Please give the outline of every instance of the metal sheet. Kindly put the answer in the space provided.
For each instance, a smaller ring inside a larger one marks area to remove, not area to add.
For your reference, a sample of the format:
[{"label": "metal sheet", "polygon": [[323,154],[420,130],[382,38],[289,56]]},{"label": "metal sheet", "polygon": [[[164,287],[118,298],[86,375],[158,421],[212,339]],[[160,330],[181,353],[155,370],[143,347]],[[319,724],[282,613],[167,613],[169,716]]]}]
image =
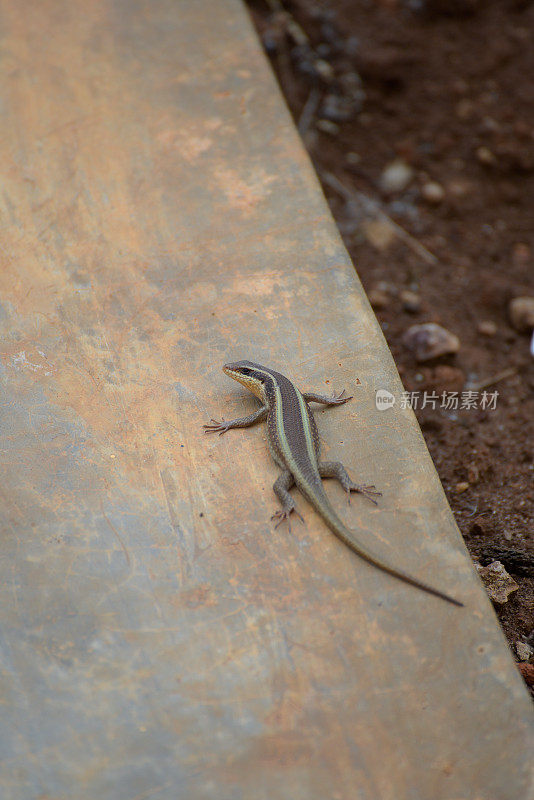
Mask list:
[{"label": "metal sheet", "polygon": [[[197,800],[413,800],[516,800],[527,795],[529,703],[488,601],[473,571],[412,413],[398,404],[385,413],[375,408],[375,389],[402,392],[394,365],[241,5],[231,0],[103,2],[2,0],[2,265],[0,270],[3,500],[1,564],[2,796],[6,800],[190,798]],[[271,530],[273,467],[261,428],[204,438],[200,426],[211,416],[237,416],[254,403],[220,372],[222,361],[244,357],[266,362],[286,372],[304,388],[345,388],[356,395],[352,404],[317,415],[327,457],[339,457],[362,482],[377,483],[385,495],[377,509],[356,498],[349,510],[335,485],[330,495],[352,526],[398,564],[466,601],[459,610],[390,579],[352,556],[300,500],[307,526]]]}]

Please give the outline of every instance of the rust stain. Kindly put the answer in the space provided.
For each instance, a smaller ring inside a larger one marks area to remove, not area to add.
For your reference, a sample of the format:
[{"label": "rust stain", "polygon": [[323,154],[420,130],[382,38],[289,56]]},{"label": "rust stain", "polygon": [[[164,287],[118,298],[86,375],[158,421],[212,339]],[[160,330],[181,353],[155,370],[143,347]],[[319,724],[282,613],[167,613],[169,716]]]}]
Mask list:
[{"label": "rust stain", "polygon": [[188,590],[184,590],[180,592],[171,599],[171,605],[176,608],[184,606],[193,609],[204,607],[216,607],[219,603],[219,599],[213,588],[208,585],[201,585]]},{"label": "rust stain", "polygon": [[0,352],[0,358],[3,364],[15,372],[23,373],[39,373],[44,376],[49,376],[57,370],[54,365],[49,359],[44,351],[40,349],[30,340],[26,339],[25,341],[18,341],[5,344]]},{"label": "rust stain", "polygon": [[223,124],[222,119],[215,117],[185,123],[177,128],[175,118],[166,116],[159,121],[158,130],[155,136],[156,141],[164,148],[174,150],[178,156],[190,163],[194,163],[204,154],[211,150],[215,143],[214,135]]},{"label": "rust stain", "polygon": [[[112,267],[107,270],[72,274],[65,263],[55,269],[55,290],[50,290],[50,270],[37,261],[30,267],[36,290],[28,292],[25,282],[17,279],[17,272],[9,264],[0,271],[0,290],[8,315],[9,332],[1,346],[0,357],[21,392],[33,393],[38,386],[54,405],[70,410],[90,428],[103,450],[137,485],[158,484],[157,453],[165,452],[167,464],[183,459],[182,440],[170,431],[164,420],[175,418],[176,395],[172,387],[176,377],[171,367],[176,351],[187,342],[193,345],[194,335],[183,320],[172,324],[165,318],[165,304],[146,278],[144,266],[133,259],[130,263]],[[41,294],[40,287],[46,285],[48,292]]]},{"label": "rust stain", "polygon": [[224,166],[220,166],[214,170],[214,176],[225,196],[230,206],[248,215],[252,214],[255,210],[257,205],[268,198],[271,192],[270,185],[277,181],[277,176],[268,174],[264,168],[260,167],[251,170],[246,179],[234,169]]}]

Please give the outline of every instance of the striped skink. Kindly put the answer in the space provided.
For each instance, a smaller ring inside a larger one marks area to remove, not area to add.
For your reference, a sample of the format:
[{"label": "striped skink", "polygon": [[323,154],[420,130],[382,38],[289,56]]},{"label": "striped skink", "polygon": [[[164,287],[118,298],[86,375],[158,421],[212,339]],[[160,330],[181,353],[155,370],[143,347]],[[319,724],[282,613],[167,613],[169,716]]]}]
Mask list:
[{"label": "striped skink", "polygon": [[308,402],[330,405],[342,404],[353,398],[341,394],[330,397],[311,392],[302,393],[287,377],[270,368],[245,360],[224,365],[223,371],[251,391],[262,403],[261,408],[246,417],[203,425],[206,431],[222,434],[232,428],[246,427],[267,419],[268,441],[271,455],[283,471],[272,487],[282,506],[273,516],[278,526],[294,512],[301,518],[289,491],[295,484],[334,534],[340,538],[354,553],[385,572],[405,582],[458,606],[464,606],[461,602],[390,565],[357,542],[352,531],[338,517],[327,497],[322,484],[322,478],[336,478],[347,493],[358,492],[377,504],[374,498],[382,494],[373,487],[353,483],[341,462],[319,462],[319,438],[316,424]]}]

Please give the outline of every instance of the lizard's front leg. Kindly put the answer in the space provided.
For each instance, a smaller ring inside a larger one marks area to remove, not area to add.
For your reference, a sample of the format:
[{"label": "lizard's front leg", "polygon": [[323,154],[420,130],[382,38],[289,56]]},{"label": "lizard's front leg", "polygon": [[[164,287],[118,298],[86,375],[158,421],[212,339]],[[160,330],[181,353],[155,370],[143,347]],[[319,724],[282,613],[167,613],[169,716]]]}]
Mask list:
[{"label": "lizard's front leg", "polygon": [[221,435],[232,428],[244,428],[265,420],[267,416],[268,410],[267,406],[262,406],[261,408],[247,416],[248,417],[239,418],[229,421],[223,421],[219,422],[212,419],[210,424],[204,424],[203,427],[205,433],[212,433],[217,432]]},{"label": "lizard's front leg", "polygon": [[272,515],[271,520],[275,519],[279,520],[275,526],[276,529],[284,520],[288,520],[288,529],[290,532],[291,528],[289,517],[291,513],[295,512],[302,522],[305,522],[296,508],[294,498],[289,494],[290,490],[294,484],[294,480],[293,476],[289,470],[284,470],[273,485],[273,490],[280,502],[282,508]]},{"label": "lizard's front leg", "polygon": [[337,395],[327,396],[312,392],[307,392],[303,393],[304,399],[308,402],[314,402],[326,405],[337,405],[345,403],[353,398],[352,396],[344,397],[346,391],[344,390]]},{"label": "lizard's front leg", "polygon": [[319,474],[323,478],[336,478],[344,489],[348,494],[349,504],[350,502],[350,492],[352,491],[360,493],[365,496],[376,505],[377,501],[374,498],[382,495],[382,493],[376,490],[374,485],[369,486],[356,484],[352,481],[341,462],[323,462],[318,465]]}]

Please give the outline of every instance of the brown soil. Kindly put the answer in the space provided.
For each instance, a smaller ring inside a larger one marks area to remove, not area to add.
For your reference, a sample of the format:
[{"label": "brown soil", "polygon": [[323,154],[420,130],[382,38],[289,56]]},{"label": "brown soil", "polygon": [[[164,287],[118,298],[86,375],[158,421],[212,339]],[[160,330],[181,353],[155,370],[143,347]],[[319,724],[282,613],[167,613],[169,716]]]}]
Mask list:
[{"label": "brown soil", "polygon": [[[498,391],[496,410],[415,410],[458,523],[473,558],[484,564],[499,558],[520,587],[496,610],[514,655],[517,641],[534,645],[534,497],[533,478],[534,360],[529,354],[529,335],[513,329],[507,309],[511,298],[534,294],[534,93],[533,4],[519,0],[456,0],[447,3],[440,0],[331,0],[327,2],[254,0],[249,7],[292,113],[300,129],[358,273],[373,304],[408,391],[462,391],[485,384],[486,392]],[[402,342],[407,327],[422,322],[437,322],[460,338],[457,354],[418,364]],[[380,178],[386,165],[400,158],[413,174],[405,187],[385,194]],[[370,226],[362,195],[371,199],[410,236],[391,236],[391,227],[379,218]],[[400,296],[407,289],[417,297]]]}]

